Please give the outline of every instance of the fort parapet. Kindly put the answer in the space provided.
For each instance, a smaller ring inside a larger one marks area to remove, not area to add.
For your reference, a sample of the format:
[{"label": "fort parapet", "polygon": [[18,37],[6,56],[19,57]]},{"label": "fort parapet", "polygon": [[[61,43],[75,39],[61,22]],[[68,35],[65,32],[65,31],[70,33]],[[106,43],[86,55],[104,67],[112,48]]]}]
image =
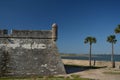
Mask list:
[{"label": "fort parapet", "polygon": [[65,74],[65,70],[59,54],[58,51],[56,44],[57,36],[57,25],[55,24],[52,25],[52,30],[35,30],[37,31],[29,30],[12,30],[11,35],[10,33],[9,35],[7,30],[0,30],[0,75],[3,76],[16,76],[20,77],[27,76],[44,76],[60,74]]}]

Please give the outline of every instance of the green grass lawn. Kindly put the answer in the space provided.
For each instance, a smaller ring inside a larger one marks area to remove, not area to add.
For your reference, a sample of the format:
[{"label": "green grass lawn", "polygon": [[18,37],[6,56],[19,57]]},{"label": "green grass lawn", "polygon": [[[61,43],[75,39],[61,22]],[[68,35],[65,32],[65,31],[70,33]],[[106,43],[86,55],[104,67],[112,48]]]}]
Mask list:
[{"label": "green grass lawn", "polygon": [[61,76],[53,77],[54,76],[50,77],[41,77],[37,78],[39,77],[27,78],[9,78],[11,77],[7,78],[9,77],[0,78],[0,80],[94,80],[92,79],[82,78],[78,75],[72,75],[68,77]]}]

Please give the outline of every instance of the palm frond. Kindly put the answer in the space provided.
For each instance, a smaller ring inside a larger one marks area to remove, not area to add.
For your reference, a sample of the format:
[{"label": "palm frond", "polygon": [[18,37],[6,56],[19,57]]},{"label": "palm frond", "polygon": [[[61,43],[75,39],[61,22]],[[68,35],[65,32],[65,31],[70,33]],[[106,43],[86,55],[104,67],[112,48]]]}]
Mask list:
[{"label": "palm frond", "polygon": [[97,41],[95,37],[93,37],[89,36],[85,38],[84,43],[90,43],[91,46],[92,43],[96,43],[96,41]]},{"label": "palm frond", "polygon": [[120,33],[120,24],[116,27],[118,28],[115,28],[115,31],[114,29],[115,33]]},{"label": "palm frond", "polygon": [[112,43],[116,44],[115,43],[117,42],[116,37],[115,35],[111,35],[107,37],[107,42]]}]

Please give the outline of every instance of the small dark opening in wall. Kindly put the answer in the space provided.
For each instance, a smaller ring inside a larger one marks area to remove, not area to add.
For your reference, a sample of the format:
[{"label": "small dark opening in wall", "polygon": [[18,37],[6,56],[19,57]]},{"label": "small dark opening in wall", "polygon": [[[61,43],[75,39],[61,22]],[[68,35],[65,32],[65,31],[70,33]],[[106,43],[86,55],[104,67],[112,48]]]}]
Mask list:
[{"label": "small dark opening in wall", "polygon": [[3,32],[3,34],[8,34],[8,30],[6,29],[4,29]]}]

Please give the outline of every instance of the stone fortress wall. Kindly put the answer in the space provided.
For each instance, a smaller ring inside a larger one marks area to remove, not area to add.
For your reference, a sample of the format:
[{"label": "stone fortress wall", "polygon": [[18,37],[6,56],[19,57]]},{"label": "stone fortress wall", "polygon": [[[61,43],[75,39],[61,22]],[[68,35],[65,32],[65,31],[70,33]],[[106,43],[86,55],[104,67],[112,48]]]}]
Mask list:
[{"label": "stone fortress wall", "polygon": [[7,30],[0,30],[0,75],[3,76],[16,76],[20,77],[27,76],[45,76],[59,74],[64,74],[65,72],[64,66],[62,62],[59,54],[58,51],[56,44],[57,36],[57,25],[55,24],[52,25],[52,30],[48,30],[44,31],[40,30],[35,31],[31,30],[12,30],[12,33],[10,34],[9,35]]}]

